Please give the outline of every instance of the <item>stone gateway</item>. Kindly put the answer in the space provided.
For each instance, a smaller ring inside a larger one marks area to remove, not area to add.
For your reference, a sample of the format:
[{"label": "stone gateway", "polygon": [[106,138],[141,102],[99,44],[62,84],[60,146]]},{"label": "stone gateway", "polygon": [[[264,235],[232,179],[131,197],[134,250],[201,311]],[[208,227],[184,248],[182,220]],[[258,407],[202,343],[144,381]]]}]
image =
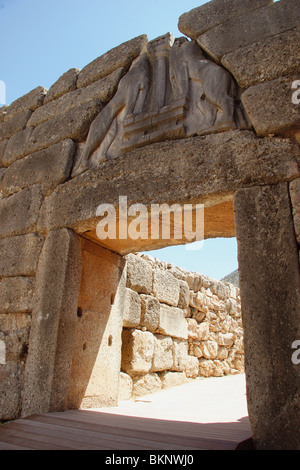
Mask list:
[{"label": "stone gateway", "polygon": [[[0,110],[0,337],[0,421],[58,410],[117,405],[121,385],[132,386],[133,394],[176,383],[184,376],[222,374],[245,369],[249,415],[255,449],[300,449],[300,365],[293,359],[294,347],[300,340],[300,280],[299,259],[300,227],[300,110],[298,100],[300,25],[299,0],[213,0],[179,17],[179,28],[184,37],[175,38],[169,32],[150,42],[144,34],[112,49],[82,69],[71,68],[47,90],[42,85]],[[175,268],[159,269],[137,253],[189,242],[185,239],[165,238],[100,240],[95,229],[101,219],[96,210],[101,204],[111,204],[119,221],[119,197],[127,196],[128,206],[142,204],[150,214],[151,205],[204,205],[204,238],[237,237],[240,287],[239,295],[228,285],[185,274],[182,279]]]}]

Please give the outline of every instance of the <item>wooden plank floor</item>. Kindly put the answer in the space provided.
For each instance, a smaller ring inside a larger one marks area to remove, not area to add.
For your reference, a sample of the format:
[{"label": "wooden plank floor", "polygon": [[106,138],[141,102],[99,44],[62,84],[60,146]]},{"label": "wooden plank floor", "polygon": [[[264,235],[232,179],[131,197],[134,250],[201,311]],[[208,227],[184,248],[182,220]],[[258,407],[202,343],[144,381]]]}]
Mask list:
[{"label": "wooden plank floor", "polygon": [[[156,395],[138,403],[127,402],[120,406],[112,409],[82,410],[52,413],[37,415],[0,425],[0,450],[104,450],[134,451],[153,450],[162,451],[175,450],[234,450],[240,442],[252,437],[249,421],[244,412],[244,399],[239,390],[234,393],[241,379],[237,378],[230,381],[211,381],[215,396],[208,395],[211,386],[209,382],[179,387]],[[200,408],[189,408],[191,402],[189,393],[195,392],[200,399]],[[222,396],[222,408],[218,408],[216,399],[220,400]],[[220,417],[220,423],[215,418],[216,409]],[[206,392],[203,398],[197,387],[201,390]],[[237,411],[239,397],[242,407]],[[176,404],[172,406],[172,396]],[[224,409],[223,416],[219,414]]]},{"label": "wooden plank floor", "polygon": [[251,435],[249,423],[247,418],[239,422],[227,423],[193,423],[161,420],[146,418],[130,417],[93,411],[80,410],[38,415],[4,424],[0,428],[0,449],[5,450],[29,449],[42,450],[233,450],[242,441],[248,439]]}]

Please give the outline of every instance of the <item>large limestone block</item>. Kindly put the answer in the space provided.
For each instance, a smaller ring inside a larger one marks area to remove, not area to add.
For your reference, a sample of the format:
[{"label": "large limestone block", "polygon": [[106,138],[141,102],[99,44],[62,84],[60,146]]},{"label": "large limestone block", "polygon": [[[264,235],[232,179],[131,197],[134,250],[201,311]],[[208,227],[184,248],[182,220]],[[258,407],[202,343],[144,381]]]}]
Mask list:
[{"label": "large limestone block", "polygon": [[140,296],[134,291],[126,287],[124,306],[123,321],[123,326],[127,328],[133,328],[139,326],[141,322],[141,303]]},{"label": "large limestone block", "polygon": [[139,293],[146,294],[150,294],[152,290],[152,270],[150,265],[146,261],[139,257],[131,254],[126,257],[127,263],[127,286],[133,290]]},{"label": "large limestone block", "polygon": [[[238,188],[258,184],[274,184],[281,181],[295,179],[299,174],[297,159],[300,147],[289,139],[268,138],[259,140],[252,131],[233,131],[201,137],[166,142],[147,146],[103,164],[65,183],[46,199],[41,212],[39,227],[44,231],[66,226],[84,232],[97,226],[96,211],[100,201],[109,202],[118,206],[120,194],[127,194],[129,205],[136,203],[148,204],[153,199],[158,203],[167,203],[176,200],[185,203],[207,201],[217,203],[224,197],[234,193]],[[130,247],[130,251],[142,248],[138,241]],[[126,247],[120,247],[120,253],[128,254]]]},{"label": "large limestone block", "polygon": [[181,308],[185,309],[188,308],[189,304],[189,300],[190,296],[189,287],[186,281],[182,280],[179,280],[179,300],[178,307]]},{"label": "large limestone block", "polygon": [[152,333],[138,330],[128,330],[124,329],[122,335],[122,370],[130,375],[135,374],[147,374],[151,369],[154,350],[154,337]]},{"label": "large limestone block", "polygon": [[223,55],[238,49],[269,38],[276,35],[299,26],[300,18],[300,14],[298,4],[298,0],[291,0],[287,1],[281,1],[262,8],[257,9],[247,13],[237,19],[233,18],[211,29],[198,37],[198,42],[201,47],[216,60],[220,60]]},{"label": "large limestone block", "polygon": [[187,320],[186,322],[184,311],[178,308],[169,306],[167,305],[161,304],[160,309],[160,313],[159,330],[162,334],[176,338],[187,339],[188,337],[188,331]]},{"label": "large limestone block", "polygon": [[123,372],[120,373],[119,388],[119,394],[118,399],[121,400],[128,400],[131,398],[133,389],[133,382],[131,377],[127,374]]},{"label": "large limestone block", "polygon": [[216,342],[209,340],[208,341],[204,341],[201,345],[201,349],[204,357],[206,359],[210,359],[212,360],[217,358],[218,356],[218,345]]},{"label": "large limestone block", "polygon": [[165,371],[160,374],[160,378],[162,382],[162,388],[164,389],[182,385],[188,382],[188,380],[184,372],[179,372]]},{"label": "large limestone block", "polygon": [[142,396],[143,396],[160,391],[162,388],[162,382],[158,374],[154,373],[150,373],[143,376],[139,376],[133,380],[133,395],[137,397]]},{"label": "large limestone block", "polygon": [[32,311],[32,301],[34,286],[34,281],[32,278],[20,277],[13,277],[9,278],[0,278],[0,313],[24,313]]},{"label": "large limestone block", "polygon": [[173,364],[172,371],[184,372],[189,355],[188,354],[188,343],[189,342],[181,340],[175,339],[173,341]]},{"label": "large limestone block", "polygon": [[35,231],[39,212],[42,202],[42,197],[39,185],[36,185],[30,188],[27,188],[13,195],[6,198],[0,199],[0,218],[1,222],[0,227],[0,238],[10,237],[11,236],[24,234]]},{"label": "large limestone block", "polygon": [[155,297],[148,295],[140,294],[141,302],[141,308],[142,318],[141,323],[143,327],[152,332],[156,331],[159,325],[160,313],[160,303]]},{"label": "large limestone block", "polygon": [[198,358],[192,356],[188,356],[186,363],[185,370],[186,377],[195,379],[199,374],[199,363]]},{"label": "large limestone block", "polygon": [[12,163],[28,154],[27,149],[27,144],[28,140],[34,129],[30,127],[25,129],[18,132],[9,139],[5,148],[2,158],[2,162],[3,166],[8,167]]},{"label": "large limestone block", "polygon": [[151,370],[154,372],[162,371],[171,369],[173,365],[173,342],[171,337],[167,337],[162,335],[155,335],[154,338],[154,348],[153,361]]},{"label": "large limestone block", "polygon": [[10,119],[4,122],[0,125],[0,140],[8,139],[16,133],[24,129],[26,126],[32,114],[32,112],[27,110],[17,114]]},{"label": "large limestone block", "polygon": [[8,139],[4,140],[1,140],[0,143],[0,168],[4,166],[2,162],[2,159],[6,148],[7,142],[8,144]]},{"label": "large limestone block", "polygon": [[48,147],[61,141],[68,139],[72,139],[80,142],[84,140],[88,133],[91,123],[103,107],[101,103],[97,101],[90,101],[90,102],[83,104],[76,108],[67,111],[66,113],[53,118],[36,127],[30,135],[26,144],[26,153],[29,154]]},{"label": "large limestone block", "polygon": [[295,230],[298,243],[299,245],[300,243],[300,179],[295,179],[290,185],[290,192],[293,209],[293,217]]},{"label": "large limestone block", "polygon": [[46,239],[39,260],[36,274],[35,289],[32,304],[32,314],[30,344],[26,364],[25,377],[22,394],[23,398],[22,416],[26,416],[37,413],[46,413],[52,410],[64,410],[67,390],[69,384],[72,359],[73,342],[81,274],[81,239],[67,229],[57,231],[51,232]]},{"label": "large limestone block", "polygon": [[299,105],[295,105],[292,100],[293,91],[292,86],[293,82],[297,80],[297,76],[290,76],[288,77],[282,77],[269,82],[262,83],[249,88],[243,93],[242,100],[249,117],[256,131],[259,136],[266,136],[270,134],[283,134],[291,129],[295,129],[300,128],[300,120]]},{"label": "large limestone block", "polygon": [[5,120],[9,119],[20,112],[28,110],[33,111],[42,105],[47,91],[44,87],[39,86],[31,91],[25,95],[19,98],[9,105],[5,110]]},{"label": "large limestone block", "polygon": [[72,68],[63,74],[49,89],[44,99],[44,105],[51,101],[59,98],[68,92],[76,90],[77,79],[80,69]]},{"label": "large limestone block", "polygon": [[78,76],[77,85],[78,88],[86,86],[110,74],[120,67],[124,67],[128,69],[132,61],[146,48],[148,40],[146,35],[142,35],[118,46],[109,51],[92,62],[82,69]]},{"label": "large limestone block", "polygon": [[223,57],[222,63],[233,75],[241,88],[247,88],[256,84],[272,80],[281,76],[292,75],[300,72],[300,27],[293,29],[259,42],[254,43],[247,47],[239,49],[228,54]]},{"label": "large limestone block", "polygon": [[86,104],[91,101],[98,101],[105,103],[111,99],[116,91],[120,80],[125,71],[123,68],[119,68],[107,77],[99,80],[88,87],[75,90],[63,95],[62,97],[42,106],[34,112],[28,122],[27,127],[31,126],[35,127],[57,116],[64,114],[69,110],[80,106]]},{"label": "large limestone block", "polygon": [[11,362],[0,366],[0,420],[8,420],[17,419],[20,415],[22,404],[21,395],[23,387],[24,375],[24,366],[22,365]]},{"label": "large limestone block", "polygon": [[32,276],[35,274],[38,260],[43,244],[43,238],[35,234],[29,234],[27,235],[8,238],[0,240],[0,277],[9,276]]},{"label": "large limestone block", "polygon": [[26,157],[13,163],[6,171],[2,184],[2,191],[5,196],[9,195],[26,187],[36,184],[41,184],[43,194],[45,195],[54,190],[57,186],[65,181],[69,176],[73,161],[73,157],[75,149],[75,145],[73,141],[69,139]]},{"label": "large limestone block", "polygon": [[161,302],[165,303],[171,306],[177,307],[179,302],[180,293],[180,289],[179,282],[174,276],[166,271],[155,269],[153,273],[153,293],[156,298]]},{"label": "large limestone block", "polygon": [[0,314],[0,322],[1,326],[0,339],[2,346],[4,345],[4,358],[2,354],[4,361],[0,361],[0,364],[13,363],[19,363],[24,366],[26,360],[28,348],[31,320],[31,315],[28,313],[18,313],[14,314]]},{"label": "large limestone block", "polygon": [[272,449],[284,449],[299,448],[300,437],[299,432],[299,415],[296,411],[295,405],[299,396],[300,372],[299,366],[294,365],[291,359],[293,342],[299,338],[300,310],[300,293],[299,254],[295,236],[288,185],[283,184],[250,188],[241,190],[236,194],[234,202],[237,234],[241,296],[243,312],[245,354],[248,406],[254,441],[257,448]]},{"label": "large limestone block", "polygon": [[261,7],[271,4],[274,0],[243,0],[243,3],[239,0],[214,0],[194,9],[187,13],[184,13],[179,19],[178,27],[181,32],[191,38],[196,39],[201,34],[214,27],[231,19],[238,21],[238,18],[244,14]]}]

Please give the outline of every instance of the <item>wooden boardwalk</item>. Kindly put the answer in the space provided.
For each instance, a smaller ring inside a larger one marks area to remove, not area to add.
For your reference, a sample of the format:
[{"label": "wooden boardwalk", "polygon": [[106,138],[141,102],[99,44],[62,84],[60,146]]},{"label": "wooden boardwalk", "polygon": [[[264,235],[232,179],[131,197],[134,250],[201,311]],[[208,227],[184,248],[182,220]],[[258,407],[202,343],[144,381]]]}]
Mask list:
[{"label": "wooden boardwalk", "polygon": [[[206,401],[199,395],[201,401],[200,408],[193,408],[193,417],[189,412],[191,397],[184,395],[196,389],[185,385],[170,391],[162,392],[153,397],[149,396],[136,403],[132,402],[123,402],[120,407],[91,410],[82,410],[51,413],[33,416],[4,424],[0,428],[0,450],[98,450],[109,451],[113,450],[134,451],[154,450],[159,451],[177,450],[181,451],[206,450],[234,450],[239,443],[251,437],[250,423],[247,416],[238,417],[237,409],[239,405],[236,396],[226,396],[230,390],[224,389],[228,382],[220,382],[214,381],[214,387],[219,384],[216,393],[222,397],[224,410],[219,422],[215,421],[214,412],[221,413],[217,405],[209,410],[213,397],[206,396]],[[201,384],[207,394],[209,382]],[[233,404],[237,405],[232,411],[228,407]],[[245,415],[242,407],[238,414]],[[177,407],[172,403],[172,399],[176,400]],[[183,404],[183,396],[185,396],[185,408]],[[227,418],[231,412],[232,420]]]}]

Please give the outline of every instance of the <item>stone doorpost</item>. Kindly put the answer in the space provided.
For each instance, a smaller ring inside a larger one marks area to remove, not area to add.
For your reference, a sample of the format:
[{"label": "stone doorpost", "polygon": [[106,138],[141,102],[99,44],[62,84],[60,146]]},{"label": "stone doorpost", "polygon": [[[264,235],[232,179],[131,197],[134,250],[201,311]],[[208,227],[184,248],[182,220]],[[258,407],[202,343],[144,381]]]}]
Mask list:
[{"label": "stone doorpost", "polygon": [[245,330],[245,360],[249,416],[252,427],[254,444],[257,449],[300,449],[300,366],[293,363],[292,359],[293,351],[292,346],[295,341],[300,339],[300,284],[298,248],[295,235],[288,183],[274,185],[248,188],[239,190],[235,195],[234,204],[238,250],[243,321]]}]

